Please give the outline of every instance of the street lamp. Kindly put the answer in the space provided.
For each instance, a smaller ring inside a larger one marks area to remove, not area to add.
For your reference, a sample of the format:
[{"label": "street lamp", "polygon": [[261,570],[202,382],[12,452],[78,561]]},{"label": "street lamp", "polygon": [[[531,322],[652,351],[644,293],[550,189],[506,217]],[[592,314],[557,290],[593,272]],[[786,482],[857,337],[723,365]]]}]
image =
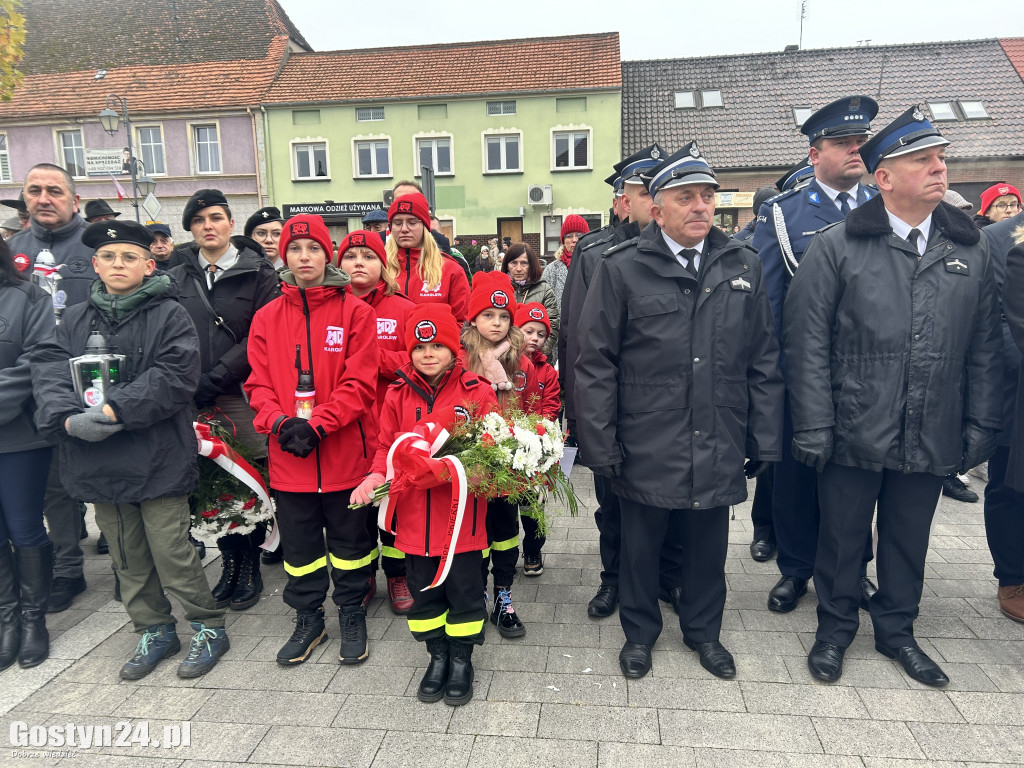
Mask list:
[{"label": "street lamp", "polygon": [[129,157],[129,167],[132,183],[133,205],[135,209],[136,222],[141,223],[140,218],[138,197],[140,193],[145,197],[152,193],[155,189],[155,181],[147,175],[137,180],[137,164],[134,156],[132,136],[132,125],[129,117],[126,98],[112,94],[107,97],[106,106],[99,114],[99,120],[104,130],[111,136],[115,135],[119,129],[119,123],[123,119],[126,128]]}]

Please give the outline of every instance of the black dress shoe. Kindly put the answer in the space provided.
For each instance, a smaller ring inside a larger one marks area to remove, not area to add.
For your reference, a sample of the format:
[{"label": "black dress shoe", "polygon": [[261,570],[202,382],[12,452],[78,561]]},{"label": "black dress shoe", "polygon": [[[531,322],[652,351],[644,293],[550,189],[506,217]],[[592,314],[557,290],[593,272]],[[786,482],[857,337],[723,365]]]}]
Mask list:
[{"label": "black dress shoe", "polygon": [[603,618],[611,615],[615,611],[618,600],[618,587],[614,585],[606,585],[602,584],[594,598],[589,602],[587,611],[589,616],[593,618]]},{"label": "black dress shoe", "polygon": [[636,679],[644,677],[650,670],[652,665],[651,652],[651,646],[627,641],[620,652],[619,658],[620,668],[625,677]]},{"label": "black dress shoe", "polygon": [[769,609],[775,612],[784,613],[789,612],[795,609],[801,596],[806,593],[808,580],[786,576],[782,576],[770,592],[767,604]]},{"label": "black dress shoe", "polygon": [[752,559],[758,562],[765,562],[771,559],[776,554],[776,543],[763,540],[757,540],[750,543],[750,554]]},{"label": "black dress shoe", "polygon": [[878,590],[876,586],[869,577],[865,576],[860,578],[860,586],[861,590],[860,607],[864,611],[869,612],[869,604],[871,599]]},{"label": "black dress shoe", "polygon": [[979,499],[979,495],[970,489],[958,478],[956,474],[952,474],[943,478],[942,487],[942,494],[961,502],[970,503],[976,503]]},{"label": "black dress shoe", "polygon": [[820,641],[815,641],[807,660],[809,670],[814,677],[825,682],[836,682],[842,676],[842,667],[845,648],[831,643]]},{"label": "black dress shoe", "polygon": [[913,679],[921,683],[932,686],[941,687],[949,683],[949,679],[937,664],[915,644],[898,648],[889,648],[876,643],[875,648],[878,652],[887,657],[899,661],[908,675]]},{"label": "black dress shoe", "polygon": [[694,642],[684,637],[684,644],[699,654],[701,666],[716,676],[725,679],[732,679],[736,673],[734,660],[730,652],[718,641],[713,641],[701,643]]}]

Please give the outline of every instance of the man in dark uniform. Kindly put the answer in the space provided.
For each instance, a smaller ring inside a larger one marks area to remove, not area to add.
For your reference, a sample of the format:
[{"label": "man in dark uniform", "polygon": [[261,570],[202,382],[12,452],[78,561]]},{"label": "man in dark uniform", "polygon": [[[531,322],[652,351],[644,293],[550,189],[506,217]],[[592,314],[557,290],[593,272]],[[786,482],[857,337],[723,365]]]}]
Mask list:
[{"label": "man in dark uniform", "polygon": [[877,503],[879,589],[869,603],[877,651],[900,662],[909,676],[926,685],[945,686],[949,678],[916,644],[912,629],[921,598],[930,527],[944,475],[978,465],[994,453],[1001,421],[1001,337],[999,311],[988,246],[965,213],[942,201],[946,188],[945,145],[949,144],[916,107],[907,111],[860,148],[866,166],[877,182],[880,194],[813,239],[789,288],[784,325],[787,385],[790,389],[793,427],[792,454],[817,470],[821,517],[814,571],[819,623],[807,666],[816,678],[830,682],[840,679],[844,652],[858,632],[862,547]]},{"label": "man in dark uniform", "polygon": [[[784,301],[791,279],[812,236],[824,226],[842,221],[849,212],[870,200],[875,192],[859,183],[866,170],[858,150],[870,136],[870,121],[878,112],[876,101],[866,96],[850,96],[831,103],[811,115],[800,128],[811,142],[807,162],[815,177],[803,186],[797,181],[804,172],[798,164],[779,181],[793,188],[768,201],[761,209],[752,243],[764,266],[765,283],[777,329],[781,333]],[[792,611],[805,591],[814,568],[819,514],[814,473],[784,450],[782,461],[774,467],[773,526],[778,548],[777,564],[782,575],[768,595],[768,609],[781,613]],[[787,397],[784,426],[784,445],[792,439],[790,401]],[[865,608],[876,587],[861,571]],[[871,557],[870,532],[865,541],[864,566]],[[785,373],[785,355],[781,362]]]},{"label": "man in dark uniform", "polygon": [[726,590],[724,570],[728,540],[728,507],[747,498],[746,481],[780,458],[783,385],[778,365],[778,343],[764,287],[761,266],[753,251],[712,226],[717,181],[694,141],[647,173],[653,221],[637,238],[606,251],[590,286],[580,319],[576,390],[580,448],[595,473],[608,479],[621,507],[620,619],[626,639],[619,658],[625,677],[642,678],[651,667],[651,650],[663,627],[658,602],[660,559],[664,541],[674,538],[682,545],[682,588],[677,607],[685,644],[699,654],[701,664],[714,675],[728,679],[735,675],[735,661],[719,640]]},{"label": "man in dark uniform", "polygon": [[[616,165],[610,183],[621,188],[620,207],[627,215],[626,223],[613,224],[580,238],[568,274],[562,300],[563,317],[559,339],[559,366],[564,383],[565,409],[571,435],[578,433],[575,418],[574,368],[579,349],[577,330],[582,307],[593,276],[605,251],[637,236],[651,221],[651,199],[641,175],[659,165],[665,158],[664,152],[656,143],[626,158]],[[607,478],[595,473],[594,482],[598,506],[594,514],[600,537],[599,541],[602,564],[601,587],[588,605],[588,615],[593,618],[603,618],[612,614],[618,601],[618,581],[620,550],[620,507]],[[677,543],[671,540],[666,546],[662,556],[660,597],[675,606],[681,585],[682,554]],[[587,464],[587,456],[583,454],[580,462]]]}]

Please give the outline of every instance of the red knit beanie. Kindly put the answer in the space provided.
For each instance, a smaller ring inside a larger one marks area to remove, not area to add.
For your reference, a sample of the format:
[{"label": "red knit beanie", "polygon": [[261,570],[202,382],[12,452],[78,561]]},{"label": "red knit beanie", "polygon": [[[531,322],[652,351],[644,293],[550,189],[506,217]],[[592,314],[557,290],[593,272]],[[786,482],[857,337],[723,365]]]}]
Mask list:
[{"label": "red knit beanie", "polygon": [[330,234],[323,220],[319,215],[307,214],[300,214],[289,219],[284,223],[279,240],[279,256],[287,263],[288,244],[293,240],[306,238],[318,242],[324,250],[327,261],[331,261],[333,247]]},{"label": "red knit beanie", "polygon": [[474,277],[470,298],[467,318],[471,321],[484,310],[492,308],[507,310],[510,314],[510,318],[515,316],[517,306],[514,291],[509,275],[503,272],[494,271],[490,272],[479,272]]},{"label": "red knit beanie", "polygon": [[406,320],[406,347],[410,355],[416,345],[428,343],[441,343],[457,356],[460,349],[460,329],[449,305],[439,303],[417,304],[410,312]]},{"label": "red knit beanie", "polygon": [[566,216],[561,227],[560,238],[560,242],[564,243],[566,235],[574,232],[582,234],[586,234],[590,231],[586,220],[581,216],[573,214]]},{"label": "red knit beanie", "polygon": [[1015,196],[1019,206],[1022,201],[1021,192],[1015,187],[1006,183],[1000,183],[987,188],[981,195],[981,201],[980,214],[987,215],[989,208],[998,197],[1009,195]]},{"label": "red knit beanie", "polygon": [[519,306],[515,314],[514,325],[521,329],[527,322],[537,322],[542,323],[546,328],[549,336],[551,333],[551,328],[550,319],[544,305],[538,302],[533,302]]},{"label": "red knit beanie", "polygon": [[388,210],[388,220],[389,224],[397,214],[407,214],[415,216],[423,222],[425,229],[430,230],[430,218],[429,205],[425,197],[420,193],[412,193],[395,198]]},{"label": "red knit beanie", "polygon": [[341,261],[344,254],[349,248],[356,247],[368,248],[374,252],[385,267],[387,262],[385,246],[378,233],[364,230],[357,230],[348,234],[341,242],[338,249],[336,264],[340,266]]}]

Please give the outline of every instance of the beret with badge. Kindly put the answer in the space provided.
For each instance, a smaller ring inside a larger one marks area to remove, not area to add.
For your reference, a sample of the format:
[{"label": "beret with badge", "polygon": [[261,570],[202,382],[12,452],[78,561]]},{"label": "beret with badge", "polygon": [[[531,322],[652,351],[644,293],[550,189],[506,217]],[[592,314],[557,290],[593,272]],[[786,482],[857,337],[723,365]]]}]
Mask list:
[{"label": "beret with badge", "polygon": [[191,219],[201,210],[208,207],[219,206],[229,207],[229,203],[224,195],[220,190],[214,189],[201,189],[192,195],[185,205],[182,218],[182,226],[185,231],[191,231]]},{"label": "beret with badge", "polygon": [[127,221],[108,220],[93,223],[86,227],[81,236],[81,242],[88,247],[95,250],[105,245],[116,243],[127,243],[136,245],[148,251],[154,239],[153,233],[146,227],[133,221]]},{"label": "beret with badge", "polygon": [[259,209],[248,218],[245,223],[243,233],[247,237],[251,237],[255,228],[263,224],[274,222],[283,222],[284,220],[280,211],[277,207],[270,206]]}]

